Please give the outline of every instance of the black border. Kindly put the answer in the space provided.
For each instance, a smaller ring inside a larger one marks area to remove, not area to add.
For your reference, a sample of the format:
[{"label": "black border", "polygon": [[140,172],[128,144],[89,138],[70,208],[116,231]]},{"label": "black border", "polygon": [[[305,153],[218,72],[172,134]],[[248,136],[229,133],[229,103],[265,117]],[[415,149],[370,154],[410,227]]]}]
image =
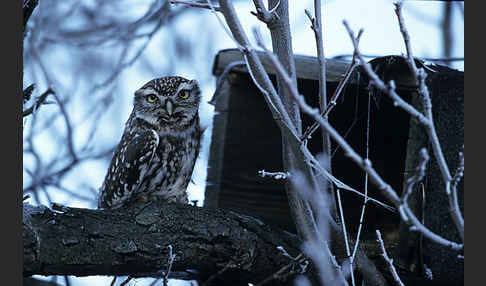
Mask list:
[{"label": "black border", "polygon": [[0,130],[7,130],[8,134],[3,134],[4,144],[2,144],[2,182],[6,182],[1,187],[4,198],[1,210],[1,224],[4,228],[2,237],[1,250],[4,262],[2,267],[3,279],[6,275],[7,281],[2,283],[10,285],[22,285],[22,268],[23,254],[21,214],[22,192],[22,117],[21,113],[22,107],[22,38],[22,1],[2,1],[2,14],[0,18],[0,34],[3,38],[2,51],[2,82],[8,87],[3,92],[0,116]]}]

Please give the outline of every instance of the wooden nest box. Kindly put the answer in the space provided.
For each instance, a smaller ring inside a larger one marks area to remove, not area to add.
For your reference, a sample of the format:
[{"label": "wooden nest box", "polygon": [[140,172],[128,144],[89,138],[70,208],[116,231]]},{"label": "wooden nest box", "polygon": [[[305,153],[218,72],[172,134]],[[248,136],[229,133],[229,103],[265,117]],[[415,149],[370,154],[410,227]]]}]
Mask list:
[{"label": "wooden nest box", "polygon": [[[222,84],[215,106],[205,199],[205,206],[229,209],[258,218],[267,223],[295,233],[295,228],[291,218],[283,182],[258,176],[260,170],[272,172],[283,171],[280,129],[274,121],[262,95],[252,81],[245,66],[241,65],[233,68]],[[370,85],[365,74],[356,69],[334,108],[329,115],[329,121],[357,152],[364,157],[367,151],[375,169],[399,193],[405,180],[416,165],[416,153],[424,146],[434,158],[422,128],[406,113],[393,105],[389,97],[378,92]],[[398,244],[396,255],[408,270],[415,272],[425,263],[437,277],[447,277],[447,282],[458,281],[463,277],[463,264],[451,253],[409,231],[408,227],[402,226],[398,215],[374,204],[369,204],[366,209],[362,240],[375,241],[375,230],[380,228],[388,243]],[[441,66],[425,66],[428,74],[427,81],[432,95],[433,109],[437,131],[449,166],[456,168],[459,154],[464,143],[464,73]],[[410,204],[418,217],[424,220],[426,226],[449,239],[459,241],[448,212],[448,207],[439,170],[433,158],[428,165],[426,178],[412,198]],[[415,92],[406,64],[400,56],[390,56],[375,59],[370,62],[379,75],[387,81],[393,79],[402,98],[418,107],[420,102],[413,96]],[[318,65],[316,57],[294,56],[299,91],[310,105],[318,107]],[[346,184],[363,193],[365,185],[365,173],[345,156],[340,148],[331,140],[331,162],[333,175]],[[351,235],[357,231],[363,198],[347,191],[341,191],[346,224]],[[327,60],[327,97],[331,97],[350,62],[339,60]],[[226,67],[233,62],[243,60],[241,53],[235,49],[219,51],[214,62],[213,73],[219,78]],[[313,155],[321,152],[321,138],[319,129],[307,144]],[[368,194],[375,199],[388,203],[377,188],[370,183],[368,187]],[[259,54],[264,66],[276,86],[274,71],[265,55]],[[314,122],[303,114],[302,121],[303,131]],[[463,186],[461,183],[459,194],[460,202],[463,207]],[[443,265],[444,257],[458,263]]]}]

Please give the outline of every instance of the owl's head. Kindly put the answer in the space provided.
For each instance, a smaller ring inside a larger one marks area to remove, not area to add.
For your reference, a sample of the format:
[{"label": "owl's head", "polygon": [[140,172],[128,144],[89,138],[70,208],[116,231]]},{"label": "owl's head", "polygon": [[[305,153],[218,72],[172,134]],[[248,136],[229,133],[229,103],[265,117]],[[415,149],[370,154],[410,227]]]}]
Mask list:
[{"label": "owl's head", "polygon": [[187,126],[197,116],[200,99],[200,90],[196,81],[177,76],[170,76],[151,80],[135,92],[134,105],[135,116],[155,126]]}]

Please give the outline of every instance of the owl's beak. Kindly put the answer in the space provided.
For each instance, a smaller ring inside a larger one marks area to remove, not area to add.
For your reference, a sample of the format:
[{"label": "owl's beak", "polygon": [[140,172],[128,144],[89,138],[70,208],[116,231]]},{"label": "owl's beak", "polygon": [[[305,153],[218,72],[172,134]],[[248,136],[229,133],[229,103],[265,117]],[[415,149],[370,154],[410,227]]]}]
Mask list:
[{"label": "owl's beak", "polygon": [[166,102],[166,110],[170,117],[173,113],[174,107],[172,102],[169,98]]}]

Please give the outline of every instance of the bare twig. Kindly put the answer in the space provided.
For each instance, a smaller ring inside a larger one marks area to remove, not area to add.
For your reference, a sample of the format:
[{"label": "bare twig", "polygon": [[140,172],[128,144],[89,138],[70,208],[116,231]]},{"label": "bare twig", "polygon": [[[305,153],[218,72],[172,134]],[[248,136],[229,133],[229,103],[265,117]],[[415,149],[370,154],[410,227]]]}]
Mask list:
[{"label": "bare twig", "polygon": [[[339,212],[341,219],[341,225],[344,236],[345,248],[346,253],[347,257],[351,258],[352,256],[350,250],[348,236],[347,230],[345,222],[344,212],[342,206],[340,191],[340,189],[337,189],[336,191],[338,203]],[[351,281],[353,286],[355,285],[355,281],[353,267],[353,263],[349,263],[349,268],[351,277]]]},{"label": "bare twig", "polygon": [[127,277],[127,279],[123,281],[120,285],[121,286],[127,285],[130,281],[130,280],[134,279],[131,277]]},{"label": "bare twig", "polygon": [[[425,73],[422,68],[418,70],[419,75],[417,77],[420,83],[419,88],[419,92],[422,96],[425,111],[427,115],[424,115],[412,106],[404,101],[396,92],[394,82],[390,81],[387,87],[372,69],[370,65],[361,55],[353,32],[345,19],[343,22],[354,45],[355,52],[360,60],[361,65],[370,78],[373,84],[383,92],[391,97],[395,105],[403,109],[425,126],[433,149],[446,183],[446,192],[449,197],[450,207],[454,206],[453,198],[450,194],[450,174],[447,180],[448,169],[443,156],[433,122],[430,97],[425,82]],[[411,211],[408,207],[404,207],[401,203],[397,205],[398,201],[394,201],[394,204],[399,207],[400,214],[405,221],[409,219],[419,232],[433,241],[456,250],[462,249],[463,245],[448,240],[432,232],[421,223]],[[463,239],[463,220],[461,229],[459,219],[461,214],[456,214],[460,211],[457,208],[451,212],[453,219],[458,227],[459,233]],[[413,58],[411,58],[410,68],[417,70]],[[405,39],[409,39],[407,35],[403,35]],[[410,42],[406,41],[408,47]],[[447,170],[442,171],[443,167]],[[411,50],[409,46],[407,50]]]},{"label": "bare twig", "polygon": [[211,10],[212,9],[219,12],[220,11],[219,7],[211,7],[210,5],[202,3],[189,1],[169,0],[170,4],[179,4],[186,5],[191,7],[207,9]]},{"label": "bare twig", "polygon": [[[434,150],[434,154],[438,162],[441,173],[446,184],[446,191],[449,196],[449,185],[451,180],[451,176],[436,133],[433,120],[431,100],[428,89],[425,83],[425,79],[426,75],[423,69],[417,69],[413,56],[410,40],[401,11],[402,7],[402,2],[395,3],[395,12],[396,12],[400,28],[407,52],[407,62],[414,78],[419,85],[418,91],[423,101],[425,115],[428,120],[428,124],[424,124],[427,130],[428,135],[432,145],[432,149]],[[462,228],[459,221],[458,223],[458,229],[461,234],[462,240],[464,236],[463,233],[463,221],[462,223]],[[453,218],[455,220],[461,218],[454,218],[457,214],[453,214]],[[422,123],[424,121],[418,120]]]},{"label": "bare twig", "polygon": [[429,159],[429,155],[424,147],[420,152],[420,155],[418,165],[415,174],[410,177],[406,182],[402,196],[401,200],[401,204],[399,207],[399,212],[401,217],[403,221],[411,225],[411,230],[420,232],[424,236],[437,243],[455,250],[462,250],[463,245],[448,240],[434,233],[419,221],[413,213],[408,205],[408,199],[413,190],[414,185],[421,181],[425,175],[426,165]]},{"label": "bare twig", "polygon": [[[365,173],[364,194],[364,199],[360,216],[359,224],[354,247],[353,253],[351,257],[351,264],[354,262],[355,256],[357,252],[360,240],[360,237],[363,225],[364,220],[364,216],[368,199],[368,175],[369,174]],[[372,95],[368,94],[367,115],[366,141],[366,158],[364,159],[369,159],[369,144],[370,124],[370,112],[371,114],[370,106],[371,96]]]},{"label": "bare twig", "polygon": [[426,167],[426,165],[429,159],[429,156],[425,148],[420,149],[420,153],[418,165],[414,174],[409,178],[407,180],[404,187],[404,191],[401,198],[404,204],[406,204],[410,195],[412,192],[415,185],[422,180],[425,175]]},{"label": "bare twig", "polygon": [[[354,70],[358,64],[356,56],[357,57],[356,53],[355,53],[350,64],[348,66],[343,77],[339,82],[337,87],[332,96],[325,110],[322,111],[321,114],[324,118],[328,118],[328,116],[332,109],[337,105],[337,101],[339,97],[342,93],[346,85]],[[315,120],[314,123],[308,128],[306,130],[302,136],[302,140],[306,140],[310,139],[313,133],[318,129],[319,125]],[[358,43],[363,31],[364,30],[360,30],[358,34],[357,39]]]},{"label": "bare twig", "polygon": [[[326,60],[324,50],[323,28],[321,12],[321,0],[314,0],[314,8],[315,18],[312,17],[310,12],[306,9],[305,12],[311,22],[311,27],[314,32],[316,44],[317,57],[319,68],[319,105],[320,110],[323,114],[328,104],[327,99],[326,67]],[[322,147],[322,152],[326,155],[325,158],[327,161],[325,165],[329,172],[332,173],[331,155],[331,148],[330,137],[324,129],[321,129]],[[332,184],[327,184],[328,188],[326,191],[330,193],[334,192]],[[305,143],[308,140],[304,140]],[[326,121],[327,117],[325,117]]]},{"label": "bare twig", "polygon": [[27,116],[33,113],[38,108],[43,104],[49,94],[55,94],[53,90],[50,88],[49,88],[38,98],[35,104],[31,107],[23,111],[23,117]]},{"label": "bare twig", "polygon": [[[459,182],[460,182],[464,175],[464,145],[463,148],[462,152],[459,152],[459,163],[453,178],[452,179],[451,187],[451,191],[453,203],[453,208],[449,210],[452,211],[459,210],[459,204],[457,194],[457,186]],[[450,206],[451,208],[451,203]]]},{"label": "bare twig", "polygon": [[452,188],[454,188],[455,189],[460,181],[464,175],[464,150],[461,152],[459,152],[459,161],[458,166],[456,169],[455,175],[454,176],[452,180]]},{"label": "bare twig", "polygon": [[290,173],[288,172],[267,172],[264,170],[259,170],[258,173],[260,177],[268,177],[272,178],[276,180],[285,180],[289,178],[290,177]]},{"label": "bare twig", "polygon": [[[284,281],[286,278],[299,273],[304,273],[307,268],[308,262],[307,258],[305,257],[303,253],[301,253],[295,257],[296,258],[284,254],[285,256],[290,258],[291,262],[281,268],[277,271],[255,285],[256,286],[260,286],[264,285],[270,281],[277,280]],[[296,268],[297,265],[300,268]]]},{"label": "bare twig", "polygon": [[35,84],[32,84],[23,90],[22,96],[23,100],[23,104],[24,104],[30,100],[32,93],[35,88]]},{"label": "bare twig", "polygon": [[396,93],[394,81],[390,81],[388,85],[383,82],[373,70],[371,66],[362,56],[359,49],[358,43],[355,38],[354,33],[350,28],[346,20],[344,20],[343,23],[347,30],[352,42],[354,46],[355,52],[360,61],[360,64],[363,68],[366,73],[370,78],[371,82],[379,89],[383,92],[387,94],[393,99],[394,105],[401,108],[411,115],[417,118],[418,121],[424,125],[429,125],[429,120],[421,113],[417,110],[411,105],[406,102]]},{"label": "bare twig", "polygon": [[[438,58],[434,58],[423,57],[419,58],[418,59],[422,61],[435,62],[446,62],[464,61],[464,57],[458,57]],[[337,55],[332,57],[332,59],[337,59],[335,60],[341,59],[345,59],[353,57],[353,54],[344,54],[340,55]],[[377,55],[363,54],[361,55],[365,58],[375,58],[382,57],[385,55]]]},{"label": "bare twig", "polygon": [[452,178],[443,153],[441,147],[435,128],[432,111],[432,105],[430,95],[427,87],[425,81],[426,74],[423,68],[418,69],[414,61],[409,35],[405,25],[401,11],[402,7],[402,2],[395,3],[395,10],[402,35],[407,52],[407,63],[414,78],[419,87],[417,91],[421,98],[424,111],[424,115],[411,105],[405,102],[395,91],[395,85],[392,80],[386,85],[376,74],[372,69],[370,65],[362,56],[359,50],[358,44],[352,31],[346,21],[343,22],[352,41],[355,51],[359,58],[361,65],[374,85],[384,93],[389,95],[394,102],[395,105],[401,108],[414,117],[425,127],[435,157],[445,185],[445,191],[448,198],[449,206],[452,219],[456,226],[462,241],[464,241],[464,220],[457,203],[455,191],[451,187]]},{"label": "bare twig", "polygon": [[[311,22],[311,29],[313,30],[315,37],[318,63],[319,67],[319,106],[322,113],[323,113],[327,105],[326,78],[326,61],[324,52],[323,41],[323,35],[321,11],[321,0],[314,0],[314,8],[315,18],[311,15],[310,11],[306,9],[305,12]],[[326,139],[324,144],[327,145],[329,140],[328,136],[324,132],[323,139]],[[328,146],[324,146],[324,152],[329,153]]]},{"label": "bare twig", "polygon": [[168,280],[176,254],[173,254],[172,245],[168,245],[169,253],[167,263],[167,268],[162,278],[163,278],[163,285],[166,286],[168,285]]},{"label": "bare twig", "polygon": [[385,248],[384,243],[382,239],[381,234],[379,230],[376,230],[377,240],[379,244],[382,251],[382,255],[384,258],[389,268],[396,283],[400,286],[404,286],[404,285],[399,276],[393,264],[393,260],[388,256]]},{"label": "bare twig", "polygon": [[421,232],[430,239],[435,242],[455,250],[461,250],[463,245],[448,240],[432,232],[423,225],[410,210],[409,208],[403,207],[402,202],[393,188],[385,182],[372,166],[370,160],[361,158],[338,132],[326,121],[320,115],[318,110],[307,105],[303,96],[299,94],[296,88],[292,85],[290,80],[281,66],[274,54],[267,50],[264,45],[260,42],[261,46],[265,51],[269,57],[270,61],[277,72],[281,74],[285,80],[285,82],[292,95],[303,111],[312,117],[324,128],[329,132],[329,134],[344,151],[346,155],[366,172],[369,174],[370,179],[387,198],[396,206],[401,210],[405,210],[400,212],[401,216],[410,220],[417,230]]}]

